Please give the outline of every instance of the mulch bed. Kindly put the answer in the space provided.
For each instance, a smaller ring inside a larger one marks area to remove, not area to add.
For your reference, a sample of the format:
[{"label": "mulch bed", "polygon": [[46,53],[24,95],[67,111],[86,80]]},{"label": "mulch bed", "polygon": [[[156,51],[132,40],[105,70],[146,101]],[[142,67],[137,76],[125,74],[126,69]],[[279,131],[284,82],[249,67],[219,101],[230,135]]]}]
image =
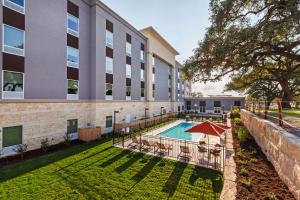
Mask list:
[{"label": "mulch bed", "polygon": [[[248,140],[243,143],[241,143],[237,136],[237,134],[233,133],[234,144],[235,154],[234,159],[236,163],[237,169],[237,192],[236,199],[251,199],[256,200],[260,199],[267,200],[284,200],[295,199],[293,195],[288,188],[279,177],[273,166],[267,159],[256,142],[251,135]],[[251,182],[247,182],[248,179]]]},{"label": "mulch bed", "polygon": [[76,145],[84,143],[78,140],[74,140],[76,141],[71,141],[69,145],[64,144],[66,143],[61,143],[54,145],[53,145],[49,148],[47,152],[45,152],[40,149],[39,149],[28,151],[24,153],[24,157],[22,159],[21,155],[16,155],[5,157],[0,159],[0,166],[7,165],[15,163],[29,159],[55,152],[56,151],[68,148]]}]

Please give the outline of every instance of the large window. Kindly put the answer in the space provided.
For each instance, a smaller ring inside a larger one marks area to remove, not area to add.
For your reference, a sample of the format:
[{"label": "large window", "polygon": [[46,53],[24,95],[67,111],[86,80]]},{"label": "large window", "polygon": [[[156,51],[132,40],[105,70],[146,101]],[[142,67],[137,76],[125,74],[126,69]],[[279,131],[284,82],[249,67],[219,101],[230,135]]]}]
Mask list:
[{"label": "large window", "polygon": [[73,100],[77,100],[78,98],[78,90],[79,86],[78,88],[79,82],[76,80],[68,80],[68,92],[67,99]]},{"label": "large window", "polygon": [[187,110],[191,110],[191,101],[186,101],[186,108]]},{"label": "large window", "polygon": [[106,30],[106,46],[113,48],[113,33],[108,30]]},{"label": "large window", "polygon": [[219,114],[221,113],[221,101],[214,101],[214,113]]},{"label": "large window", "polygon": [[67,123],[67,132],[68,134],[77,133],[78,131],[78,120],[76,119],[71,119],[73,120],[68,120]]},{"label": "large window", "polygon": [[131,78],[131,65],[127,64],[126,65],[126,76],[127,78]]},{"label": "large window", "polygon": [[24,39],[25,31],[6,25],[4,25],[4,46],[3,51],[7,52],[8,53],[24,56]]},{"label": "large window", "polygon": [[23,85],[23,80],[24,78],[23,73],[4,71],[3,72],[3,98],[6,99],[20,99],[24,98]]},{"label": "large window", "polygon": [[106,128],[112,128],[113,123],[113,119],[112,116],[106,116]]},{"label": "large window", "polygon": [[130,56],[131,56],[131,50],[132,52],[131,48],[131,44],[132,43],[126,42],[126,54]]},{"label": "large window", "polygon": [[79,22],[78,18],[72,15],[68,14],[68,33],[69,33],[75,36],[78,36],[79,28]]},{"label": "large window", "polygon": [[16,126],[14,127],[9,127],[3,128],[2,143],[2,148],[9,147],[17,145],[22,144],[22,126]]},{"label": "large window", "polygon": [[113,59],[109,57],[106,57],[106,73],[113,74]]},{"label": "large window", "polygon": [[24,14],[25,12],[25,0],[4,0],[3,3],[6,6],[14,10]]},{"label": "large window", "polygon": [[67,57],[68,65],[69,67],[73,67],[78,68],[79,57],[79,53],[78,49],[73,48],[68,46],[67,49]]},{"label": "large window", "polygon": [[110,83],[106,83],[106,99],[110,99],[112,96],[112,84]]}]

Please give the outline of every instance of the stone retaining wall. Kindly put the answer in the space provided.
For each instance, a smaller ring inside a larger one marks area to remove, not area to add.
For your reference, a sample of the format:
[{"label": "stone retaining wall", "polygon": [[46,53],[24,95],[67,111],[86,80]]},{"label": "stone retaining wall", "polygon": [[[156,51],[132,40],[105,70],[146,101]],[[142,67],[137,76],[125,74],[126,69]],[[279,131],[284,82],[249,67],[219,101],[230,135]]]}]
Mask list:
[{"label": "stone retaining wall", "polygon": [[241,114],[241,119],[245,126],[250,132],[265,154],[270,162],[272,163],[280,177],[287,185],[297,199],[300,200],[300,137],[292,134],[286,131],[272,122],[259,118],[251,112],[242,109]]}]

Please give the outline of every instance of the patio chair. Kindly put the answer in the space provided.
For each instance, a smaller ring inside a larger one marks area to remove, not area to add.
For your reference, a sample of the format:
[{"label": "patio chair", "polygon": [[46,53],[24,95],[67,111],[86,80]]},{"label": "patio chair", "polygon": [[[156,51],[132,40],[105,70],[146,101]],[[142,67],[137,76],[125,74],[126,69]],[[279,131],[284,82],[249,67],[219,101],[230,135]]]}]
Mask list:
[{"label": "patio chair", "polygon": [[219,157],[220,159],[220,155],[221,151],[220,149],[214,149],[210,151],[210,153],[214,158],[214,165],[215,169],[217,169],[218,159]]},{"label": "patio chair", "polygon": [[[198,152],[203,155],[202,156],[201,160],[204,162],[205,158],[205,154],[208,152],[207,148],[201,145],[199,146],[198,147]],[[200,157],[199,160],[200,162]]]},{"label": "patio chair", "polygon": [[155,144],[151,143],[147,140],[142,140],[142,148],[145,150],[150,150],[151,148],[157,146]]},{"label": "patio chair", "polygon": [[166,145],[162,143],[157,142],[156,144],[157,148],[156,152],[160,151],[159,152],[160,154],[164,153],[168,153],[166,154],[169,155],[170,151],[171,150],[173,149],[173,145]]},{"label": "patio chair", "polygon": [[199,145],[202,146],[206,145],[206,142],[204,141],[199,141]]},{"label": "patio chair", "polygon": [[140,145],[140,143],[138,139],[137,139],[135,135],[133,138],[132,136],[132,142],[127,146],[135,147]]},{"label": "patio chair", "polygon": [[189,161],[192,157],[192,152],[189,147],[184,146],[180,146],[180,152],[178,156],[178,160],[180,158],[184,160],[185,161]]}]

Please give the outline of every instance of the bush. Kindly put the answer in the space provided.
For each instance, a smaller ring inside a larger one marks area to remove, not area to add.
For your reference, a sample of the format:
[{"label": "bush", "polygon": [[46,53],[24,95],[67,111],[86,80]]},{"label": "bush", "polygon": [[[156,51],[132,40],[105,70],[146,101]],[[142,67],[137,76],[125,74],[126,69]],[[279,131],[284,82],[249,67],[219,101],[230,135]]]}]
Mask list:
[{"label": "bush", "polygon": [[242,168],[240,172],[242,175],[247,176],[248,176],[249,172],[246,168]]},{"label": "bush", "polygon": [[64,138],[64,143],[66,146],[70,146],[71,142],[71,140],[70,136],[66,131]]},{"label": "bush", "polygon": [[46,139],[42,139],[41,142],[41,149],[43,152],[47,152],[48,151],[50,147],[50,143],[48,138],[44,138]]},{"label": "bush", "polygon": [[277,200],[276,196],[272,193],[269,193],[267,199],[270,200]]},{"label": "bush", "polygon": [[250,135],[248,131],[249,130],[244,129],[246,128],[242,128],[238,130],[238,135],[237,136],[240,141],[243,142],[247,141],[250,137]]},{"label": "bush", "polygon": [[17,146],[14,150],[16,153],[20,154],[21,158],[23,159],[25,155],[26,150],[27,152],[28,146],[27,144],[21,144],[17,145]]},{"label": "bush", "polygon": [[237,108],[235,108],[231,110],[231,118],[240,117],[240,110]]},{"label": "bush", "polygon": [[233,120],[236,125],[240,125],[241,123],[241,119],[239,117],[235,117],[234,120]]},{"label": "bush", "polygon": [[242,185],[246,186],[248,188],[252,187],[251,186],[251,181],[247,178],[243,178],[241,181]]}]

